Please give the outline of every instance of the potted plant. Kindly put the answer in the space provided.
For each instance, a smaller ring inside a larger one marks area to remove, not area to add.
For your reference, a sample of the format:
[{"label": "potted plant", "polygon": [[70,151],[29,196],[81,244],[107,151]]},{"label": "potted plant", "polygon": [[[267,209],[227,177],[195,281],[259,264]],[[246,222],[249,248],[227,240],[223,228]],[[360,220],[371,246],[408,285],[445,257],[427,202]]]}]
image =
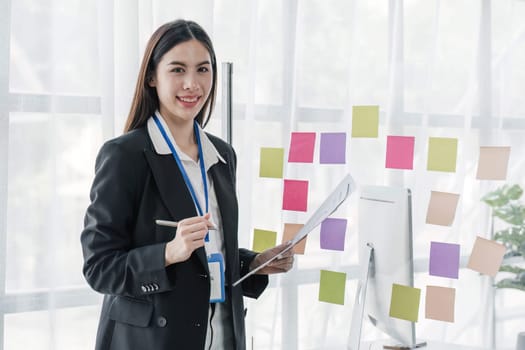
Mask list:
[{"label": "potted plant", "polygon": [[[501,266],[500,271],[510,273],[510,277],[502,279],[496,283],[496,287],[501,288],[512,288],[525,291],[525,268],[522,267],[525,260],[525,206],[520,200],[524,190],[518,185],[504,185],[482,197],[482,201],[489,205],[492,209],[492,224],[493,239],[504,244],[507,249]],[[507,224],[501,229],[495,229],[498,220]]]}]

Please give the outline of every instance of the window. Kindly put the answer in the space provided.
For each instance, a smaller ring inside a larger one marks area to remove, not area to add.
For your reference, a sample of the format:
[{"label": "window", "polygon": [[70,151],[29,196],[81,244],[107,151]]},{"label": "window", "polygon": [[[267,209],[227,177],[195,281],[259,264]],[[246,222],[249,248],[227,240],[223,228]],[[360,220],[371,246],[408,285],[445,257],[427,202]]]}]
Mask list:
[{"label": "window", "polygon": [[[479,146],[507,145],[512,147],[507,183],[522,182],[525,121],[525,23],[525,2],[520,0],[479,1],[471,0],[389,1],[376,0],[332,1],[329,6],[323,1],[246,1],[238,0],[200,1],[144,0],[127,3],[116,2],[8,0],[0,13],[0,61],[9,63],[0,65],[0,89],[0,349],[93,349],[101,297],[87,286],[81,274],[82,258],[79,240],[97,153],[103,141],[120,134],[131,100],[140,58],[147,39],[158,25],[175,18],[191,18],[201,23],[211,35],[220,62],[233,61],[233,143],[238,155],[239,246],[251,247],[253,228],[276,230],[280,239],[284,223],[301,223],[308,214],[281,211],[282,182],[258,177],[260,147],[283,147],[287,151],[291,131],[316,131],[318,150],[320,132],[347,132],[346,165],[319,166],[317,153],[312,164],[285,164],[285,178],[310,180],[309,208],[316,208],[334,183],[348,171],[362,184],[387,184],[411,187],[414,197],[416,284],[441,283],[457,288],[456,322],[449,325],[423,319],[417,324],[420,337],[473,345],[494,344],[499,348],[512,348],[525,316],[522,294],[513,290],[491,290],[490,281],[462,268],[459,280],[445,282],[428,277],[428,245],[433,238],[460,244],[464,265],[477,234],[489,234],[488,211],[478,199],[500,184],[474,179]],[[258,301],[247,300],[247,343],[257,349],[307,349],[345,346],[347,340],[358,273],[356,210],[353,199],[344,207],[349,219],[345,253],[320,250],[316,231],[308,237],[307,256],[297,256],[295,269],[287,275],[271,277],[270,286]],[[459,140],[457,170],[453,175],[426,171],[428,137],[455,137]],[[434,227],[423,222],[431,189],[462,194],[454,223],[450,228]],[[386,135],[415,135],[414,171],[384,169]],[[373,139],[350,139],[352,105],[380,105],[379,138]],[[319,269],[324,268],[347,272],[344,307],[318,302]],[[207,130],[220,136],[221,118],[221,92],[219,88],[215,114]],[[495,306],[495,335],[485,317]],[[367,324],[364,338],[374,338],[378,331]]]}]

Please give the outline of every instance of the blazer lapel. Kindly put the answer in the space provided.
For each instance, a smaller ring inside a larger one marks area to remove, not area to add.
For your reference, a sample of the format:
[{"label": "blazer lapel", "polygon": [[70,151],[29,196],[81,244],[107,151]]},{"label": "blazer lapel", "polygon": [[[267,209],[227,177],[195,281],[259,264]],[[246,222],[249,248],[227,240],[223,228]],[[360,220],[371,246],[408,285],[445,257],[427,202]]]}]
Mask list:
[{"label": "blazer lapel", "polygon": [[[233,272],[233,269],[231,265],[232,261],[236,255],[237,246],[238,216],[238,207],[235,189],[229,169],[229,165],[220,162],[211,167],[209,171],[214,184],[214,188],[221,216],[223,229],[223,236],[225,244],[227,269],[230,276]],[[233,161],[224,154],[220,155],[229,162]]]},{"label": "blazer lapel", "polygon": [[[193,200],[180,171],[172,155],[159,155],[150,149],[145,149],[144,152],[152,172],[159,191],[160,196],[172,217],[172,220],[179,221],[185,218],[196,216],[197,214]],[[208,266],[207,259],[204,247],[200,247],[195,252],[207,272],[208,272]],[[164,219],[162,218],[152,218],[155,219]]]}]

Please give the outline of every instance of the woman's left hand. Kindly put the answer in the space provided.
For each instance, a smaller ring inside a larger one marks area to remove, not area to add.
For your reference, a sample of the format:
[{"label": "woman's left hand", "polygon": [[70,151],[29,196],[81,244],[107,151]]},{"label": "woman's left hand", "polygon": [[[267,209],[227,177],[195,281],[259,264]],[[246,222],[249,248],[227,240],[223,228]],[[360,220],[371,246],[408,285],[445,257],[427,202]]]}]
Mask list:
[{"label": "woman's left hand", "polygon": [[[293,266],[294,260],[294,255],[293,248],[292,248],[285,252],[276,259],[260,270],[255,273],[258,274],[273,274],[286,272],[290,270]],[[258,254],[254,259],[250,265],[250,270],[254,269],[289,247],[289,242],[282,244],[266,250]]]}]

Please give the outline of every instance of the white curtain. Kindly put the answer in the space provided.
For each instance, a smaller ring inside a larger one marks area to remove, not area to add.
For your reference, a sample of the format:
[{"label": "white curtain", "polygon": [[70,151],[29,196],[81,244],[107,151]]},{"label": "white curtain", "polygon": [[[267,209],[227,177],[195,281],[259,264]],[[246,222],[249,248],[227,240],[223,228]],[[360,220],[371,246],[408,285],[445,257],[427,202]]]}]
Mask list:
[{"label": "white curtain", "polygon": [[[480,196],[504,183],[475,180],[479,146],[512,146],[506,183],[523,183],[525,119],[525,2],[521,0],[258,0],[179,1],[169,0],[2,0],[0,8],[0,349],[93,349],[101,297],[88,289],[81,274],[82,259],[79,238],[97,151],[103,141],[120,134],[129,108],[144,44],[157,26],[176,18],[192,19],[203,25],[213,39],[219,62],[233,62],[233,143],[238,155],[238,193],[240,204],[240,246],[251,247],[254,228],[276,231],[280,240],[284,223],[303,223],[308,214],[282,211],[282,180],[259,178],[259,152],[261,147],[284,147],[286,159],[292,131],[317,132],[316,151],[313,164],[285,164],[285,178],[310,180],[308,209],[315,209],[332,187],[346,172],[351,172],[358,184],[380,184],[410,187],[413,193],[416,272],[416,288],[434,284],[456,288],[456,322],[448,323],[425,319],[423,299],[417,329],[419,338],[482,346],[494,342],[498,349],[512,349],[517,332],[525,330],[525,298],[521,291],[490,289],[491,280],[463,267],[456,281],[427,275],[430,240],[460,244],[463,266],[477,235],[489,237],[488,210],[480,201]],[[269,288],[258,301],[247,300],[248,349],[341,349],[346,345],[356,287],[357,261],[356,199],[352,198],[337,214],[349,219],[344,252],[320,250],[318,230],[309,236],[305,256],[297,256],[295,269],[284,276],[272,276]],[[455,174],[426,171],[428,137],[458,138],[458,160]],[[432,190],[461,194],[455,220],[451,228],[425,224],[426,207]],[[385,169],[386,135],[415,136],[414,171]],[[352,111],[354,105],[380,105],[379,137],[375,139],[350,138]],[[344,306],[318,302],[319,271],[325,269],[348,273]],[[320,132],[347,132],[346,164],[332,167],[318,164]],[[219,136],[222,130],[220,97],[209,130]],[[382,335],[366,323],[363,338],[376,339]]]}]

